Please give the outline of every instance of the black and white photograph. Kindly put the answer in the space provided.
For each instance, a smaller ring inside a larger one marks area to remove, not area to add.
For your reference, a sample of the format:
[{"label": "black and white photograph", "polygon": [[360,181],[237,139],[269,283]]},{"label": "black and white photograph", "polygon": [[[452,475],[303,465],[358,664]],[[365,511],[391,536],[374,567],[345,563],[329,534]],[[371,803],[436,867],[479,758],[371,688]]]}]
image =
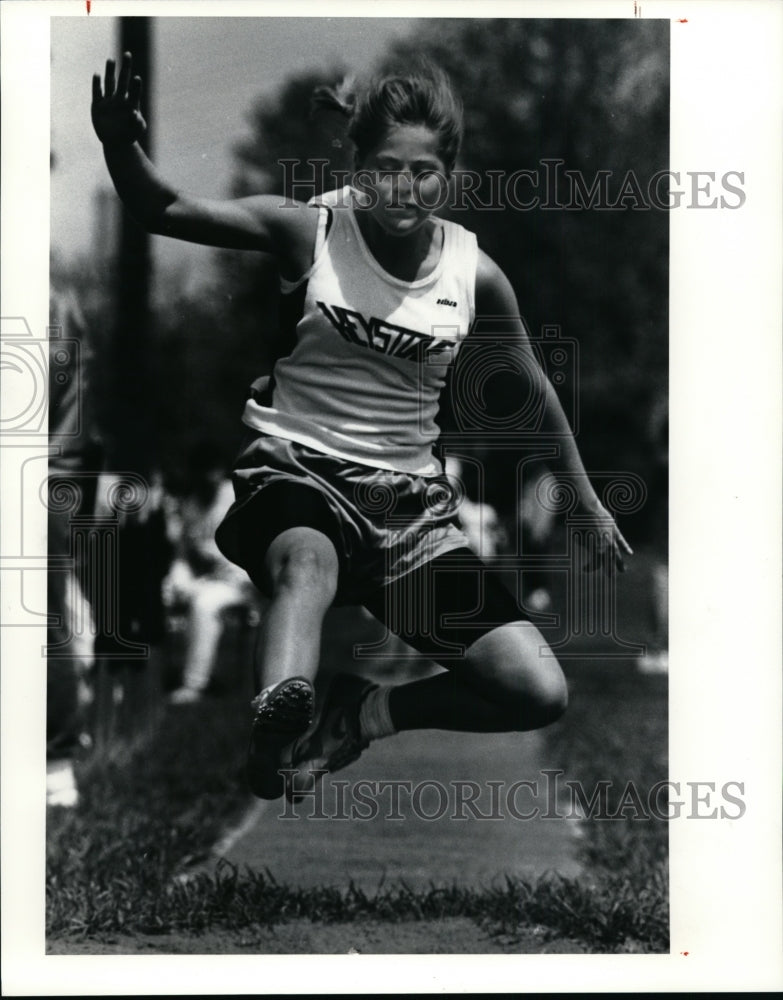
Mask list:
[{"label": "black and white photograph", "polygon": [[[129,3],[4,4],[2,412],[4,801],[4,911],[16,931],[3,959],[21,996],[59,969],[59,990],[105,993],[96,958],[117,969],[110,992],[183,992],[181,972],[197,992],[380,992],[774,988],[781,985],[780,802],[780,147],[781,73],[774,57],[783,19],[770,3],[555,3],[465,5]],[[345,974],[319,974],[318,956],[345,956]],[[138,955],[156,958],[135,987]]]}]

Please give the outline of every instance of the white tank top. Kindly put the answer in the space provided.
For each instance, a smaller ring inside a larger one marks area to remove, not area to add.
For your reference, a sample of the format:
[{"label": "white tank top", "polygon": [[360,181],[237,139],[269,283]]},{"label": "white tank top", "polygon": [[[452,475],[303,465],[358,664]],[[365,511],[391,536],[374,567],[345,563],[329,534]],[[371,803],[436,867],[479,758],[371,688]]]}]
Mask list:
[{"label": "white tank top", "polygon": [[[281,280],[284,310],[293,311],[294,336],[290,353],[276,362],[267,391],[246,404],[242,420],[251,427],[360,464],[426,476],[440,475],[443,466],[432,450],[439,433],[436,418],[447,372],[475,317],[475,284],[478,253],[475,235],[456,224],[433,217],[443,236],[441,256],[434,270],[426,277],[409,283],[387,273],[370,252],[360,232],[352,206],[354,192],[349,187],[313,201],[322,206],[313,265],[297,283]],[[324,238],[329,210],[332,225]]]}]

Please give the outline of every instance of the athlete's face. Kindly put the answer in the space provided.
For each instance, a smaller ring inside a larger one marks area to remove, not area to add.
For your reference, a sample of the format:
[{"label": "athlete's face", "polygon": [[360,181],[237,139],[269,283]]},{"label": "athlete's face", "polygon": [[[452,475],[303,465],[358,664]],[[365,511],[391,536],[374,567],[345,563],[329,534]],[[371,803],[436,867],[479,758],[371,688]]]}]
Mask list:
[{"label": "athlete's face", "polygon": [[367,198],[368,211],[383,230],[391,236],[409,235],[422,227],[433,212],[445,205],[447,198],[448,172],[439,152],[437,134],[424,125],[400,125],[391,129],[380,143],[360,164],[355,177],[355,185]]}]

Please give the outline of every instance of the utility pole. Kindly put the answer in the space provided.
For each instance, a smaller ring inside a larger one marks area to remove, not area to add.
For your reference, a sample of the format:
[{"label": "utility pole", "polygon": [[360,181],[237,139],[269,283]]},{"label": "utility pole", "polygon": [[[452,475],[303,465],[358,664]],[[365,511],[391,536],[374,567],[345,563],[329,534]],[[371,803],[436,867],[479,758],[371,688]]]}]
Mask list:
[{"label": "utility pole", "polygon": [[[123,207],[115,274],[114,371],[113,427],[114,449],[112,464],[117,471],[135,472],[147,477],[155,462],[157,448],[151,380],[151,329],[150,294],[152,275],[150,238]],[[145,17],[121,17],[120,22],[120,52],[132,52],[134,73],[143,79],[142,112],[149,128],[142,146],[149,156],[152,150],[150,107],[153,82],[150,36],[150,19]]]},{"label": "utility pole", "polygon": [[[103,544],[105,582],[95,612],[98,634],[95,647],[98,658],[95,701],[95,738],[98,748],[118,739],[131,743],[149,732],[160,712],[160,665],[153,662],[160,649],[155,630],[160,611],[159,549],[162,539],[149,528],[158,522],[146,488],[158,463],[157,425],[152,373],[153,320],[150,305],[152,266],[150,237],[122,207],[113,279],[115,312],[112,323],[111,374],[109,468],[124,484],[117,497],[121,502],[111,522],[92,534]],[[133,74],[143,78],[141,110],[148,127],[142,145],[148,156],[152,154],[152,91],[154,86],[151,53],[151,21],[145,17],[121,17],[119,51],[133,54]],[[119,703],[115,695],[118,687],[124,692]]]}]

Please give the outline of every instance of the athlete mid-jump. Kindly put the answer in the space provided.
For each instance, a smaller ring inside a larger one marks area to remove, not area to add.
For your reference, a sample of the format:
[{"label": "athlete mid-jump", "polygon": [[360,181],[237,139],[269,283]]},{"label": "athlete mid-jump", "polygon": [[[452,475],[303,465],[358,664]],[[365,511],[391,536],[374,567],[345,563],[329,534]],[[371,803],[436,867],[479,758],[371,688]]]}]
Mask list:
[{"label": "athlete mid-jump", "polygon": [[[432,213],[454,167],[461,139],[461,108],[444,75],[435,70],[376,79],[348,102],[320,95],[348,115],[357,171],[353,185],[306,205],[267,195],[212,201],[180,192],[161,177],[138,145],[146,126],[139,109],[141,83],[125,53],[116,81],[114,62],[108,61],[104,81],[94,77],[92,119],[117,191],[132,214],[150,232],[218,247],[273,254],[281,276],[284,315],[290,318],[288,353],[278,361],[268,385],[247,402],[243,418],[249,436],[233,473],[237,499],[217,532],[218,544],[271,600],[259,631],[255,659],[257,682],[247,775],[254,793],[272,799],[285,792],[280,769],[294,766],[293,795],[312,786],[317,771],[334,771],[355,759],[370,741],[406,729],[425,728],[479,732],[524,731],[547,725],[560,716],[567,705],[566,680],[545,642],[501,582],[468,548],[452,508],[431,501],[443,468],[433,449],[438,431],[435,419],[445,376],[477,316],[500,317],[505,341],[513,328],[530,375],[519,393],[542,392],[542,431],[559,439],[560,455],[551,468],[577,489],[581,510],[603,540],[594,563],[613,571],[630,549],[590,485],[556,393],[537,367],[510,283],[467,230]],[[407,620],[405,640],[447,668],[437,675],[395,686],[378,686],[358,676],[337,675],[314,717],[314,690],[324,613],[334,603],[360,603],[398,632],[401,607],[418,618],[413,636]]]}]

